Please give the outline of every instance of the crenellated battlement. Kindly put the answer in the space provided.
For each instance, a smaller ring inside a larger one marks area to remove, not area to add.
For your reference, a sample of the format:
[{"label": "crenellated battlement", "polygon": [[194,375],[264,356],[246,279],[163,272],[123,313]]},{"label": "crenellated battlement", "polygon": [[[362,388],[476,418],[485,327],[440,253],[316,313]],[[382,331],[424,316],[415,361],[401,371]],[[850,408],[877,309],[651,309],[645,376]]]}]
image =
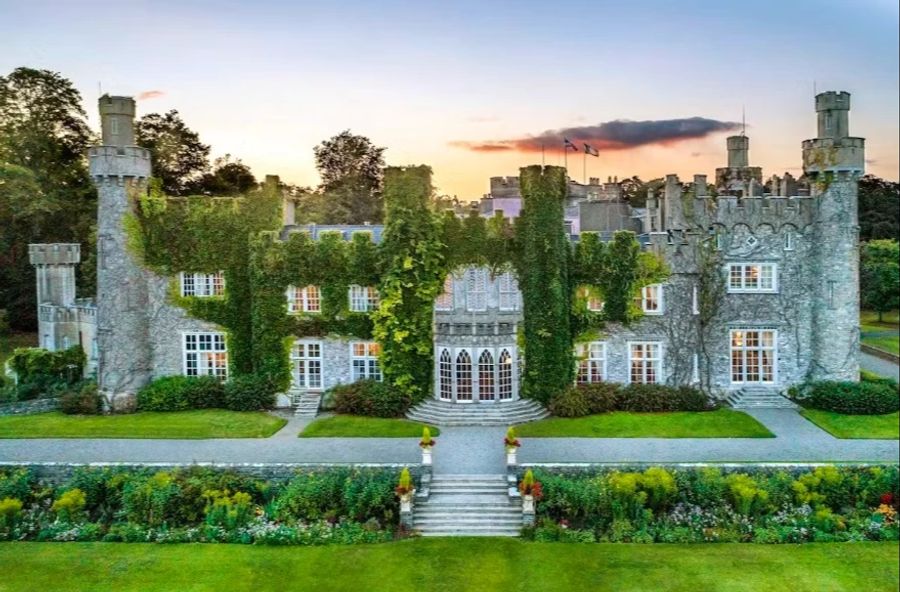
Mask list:
[{"label": "crenellated battlement", "polygon": [[32,265],[74,265],[80,263],[80,244],[76,243],[55,243],[51,244],[29,244],[29,260]]},{"label": "crenellated battlement", "polygon": [[91,176],[99,182],[105,178],[121,178],[132,177],[140,179],[145,179],[151,177],[151,159],[149,150],[134,146],[119,147],[115,146],[99,146],[88,149]]}]

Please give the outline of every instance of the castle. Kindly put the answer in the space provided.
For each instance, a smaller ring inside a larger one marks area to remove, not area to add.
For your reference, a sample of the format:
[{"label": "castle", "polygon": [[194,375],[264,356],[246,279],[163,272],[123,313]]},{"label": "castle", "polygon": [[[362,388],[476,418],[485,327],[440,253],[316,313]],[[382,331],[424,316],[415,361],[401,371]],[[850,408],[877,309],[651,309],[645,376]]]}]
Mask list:
[{"label": "castle", "polygon": [[[761,168],[749,166],[749,139],[743,134],[727,138],[727,166],[717,169],[713,184],[700,174],[688,185],[669,174],[661,191],[648,194],[645,208],[634,208],[624,201],[617,182],[569,183],[564,208],[565,231],[572,242],[585,232],[597,232],[604,241],[616,230],[634,230],[643,248],[661,256],[671,272],[664,282],[642,287],[636,301],[644,316],[634,324],[609,323],[593,339],[576,343],[577,382],[597,381],[695,384],[736,404],[778,404],[786,387],[808,379],[858,380],[858,268],[857,181],[864,169],[864,139],[848,136],[849,93],[828,91],[815,96],[819,135],[801,144],[805,187],[788,175],[763,181]],[[96,302],[74,300],[74,267],[79,261],[79,245],[31,245],[31,262],[37,267],[41,345],[54,350],[81,342],[114,408],[126,408],[137,390],[154,378],[172,374],[211,375],[226,379],[234,362],[227,331],[220,325],[191,316],[173,301],[170,286],[175,285],[180,299],[222,299],[230,288],[222,271],[181,268],[173,279],[149,270],[129,252],[127,226],[135,193],[145,192],[152,168],[148,151],[134,145],[135,102],[128,97],[101,97],[102,146],[89,149],[90,170],[98,190],[98,257]],[[449,273],[433,308],[433,397],[446,403],[501,404],[519,399],[522,360],[519,338],[524,306],[514,271],[493,274],[486,267],[466,266]],[[380,344],[370,339],[332,333],[294,338],[290,344],[292,386],[280,400],[287,405],[291,393],[319,393],[336,384],[369,378],[381,380]],[[523,204],[517,177],[491,178],[491,194],[479,204],[482,215],[516,217]],[[339,232],[346,241],[359,231],[380,242],[381,226],[331,227],[294,225],[294,203],[285,200],[279,241],[301,232],[317,240],[326,232]],[[315,317],[323,308],[325,295],[319,285],[290,286],[282,297],[283,313]],[[365,316],[379,305],[376,285],[353,285],[341,296],[343,309]],[[603,299],[584,293],[587,311],[602,315]]]}]

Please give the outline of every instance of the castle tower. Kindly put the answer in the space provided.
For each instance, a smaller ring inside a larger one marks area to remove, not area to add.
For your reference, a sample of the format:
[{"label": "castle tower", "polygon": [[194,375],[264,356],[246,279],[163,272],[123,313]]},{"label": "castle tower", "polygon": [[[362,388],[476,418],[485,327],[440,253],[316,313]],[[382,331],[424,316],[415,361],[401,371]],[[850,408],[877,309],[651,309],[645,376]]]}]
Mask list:
[{"label": "castle tower", "polygon": [[850,105],[850,93],[829,91],[815,96],[815,105],[818,117],[818,137],[802,142],[804,172],[811,181],[811,195],[814,199],[813,239],[816,245],[811,273],[813,318],[812,359],[809,377],[820,380],[858,380],[859,318],[858,218],[857,212],[858,180],[864,171],[864,138],[849,137],[848,117]]},{"label": "castle tower", "polygon": [[103,145],[89,149],[90,172],[98,191],[98,238],[97,298],[99,363],[98,374],[99,387],[106,397],[112,410],[126,409],[132,404],[136,391],[149,381],[150,351],[148,332],[148,299],[146,273],[128,251],[124,221],[133,211],[135,197],[146,191],[147,181],[151,173],[150,151],[134,145],[134,124],[135,104],[133,98],[104,96],[99,99]]},{"label": "castle tower", "polygon": [[726,139],[727,149],[727,160],[729,168],[741,168],[749,166],[749,138],[744,135],[739,135],[735,136],[731,136]]},{"label": "castle tower", "polygon": [[743,134],[731,136],[726,139],[727,157],[727,167],[716,168],[716,187],[719,192],[737,194],[749,194],[750,185],[753,180],[762,185],[762,167],[750,167],[749,162],[749,154],[750,138]]},{"label": "castle tower", "polygon": [[75,314],[69,314],[69,309],[74,306],[76,293],[75,268],[80,261],[80,244],[29,244],[29,262],[36,267],[36,289],[38,309],[38,328],[40,347],[51,351],[62,350],[80,342],[79,324]]}]

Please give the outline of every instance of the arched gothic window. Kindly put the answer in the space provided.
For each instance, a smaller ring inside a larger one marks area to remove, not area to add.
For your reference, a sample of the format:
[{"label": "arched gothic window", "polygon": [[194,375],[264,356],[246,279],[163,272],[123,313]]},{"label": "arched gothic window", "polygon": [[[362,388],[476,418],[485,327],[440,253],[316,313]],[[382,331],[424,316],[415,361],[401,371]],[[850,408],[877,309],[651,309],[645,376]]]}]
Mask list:
[{"label": "arched gothic window", "polygon": [[504,348],[499,357],[498,382],[498,394],[500,400],[512,400],[513,384],[512,380],[513,376],[513,360],[508,350]]},{"label": "arched gothic window", "polygon": [[439,392],[441,400],[452,401],[452,381],[453,377],[452,358],[448,349],[443,349],[439,359]]},{"label": "arched gothic window", "polygon": [[467,351],[463,350],[457,355],[456,362],[457,401],[473,401],[473,381],[472,359]]},{"label": "arched gothic window", "polygon": [[489,401],[494,400],[494,360],[492,355],[488,350],[484,350],[481,354],[478,361],[479,391],[479,400],[484,401]]}]

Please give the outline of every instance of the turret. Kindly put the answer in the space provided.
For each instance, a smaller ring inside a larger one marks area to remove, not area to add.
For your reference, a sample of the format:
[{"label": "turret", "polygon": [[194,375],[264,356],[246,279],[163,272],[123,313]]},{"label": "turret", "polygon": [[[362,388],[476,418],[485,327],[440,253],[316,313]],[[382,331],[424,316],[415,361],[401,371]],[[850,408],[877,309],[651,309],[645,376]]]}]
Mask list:
[{"label": "turret", "polygon": [[731,136],[726,139],[727,147],[727,166],[730,168],[739,168],[749,166],[749,137],[743,135]]},{"label": "turret", "polygon": [[133,216],[136,198],[146,191],[147,181],[151,174],[151,162],[149,150],[134,146],[134,128],[135,102],[129,97],[113,97],[105,95],[99,99],[103,145],[89,149],[90,171],[98,191],[97,337],[99,353],[98,383],[113,411],[132,408],[136,391],[149,381],[151,357],[148,320],[148,274],[128,250],[128,240],[124,225],[126,218]]},{"label": "turret", "polygon": [[75,268],[80,261],[80,244],[29,244],[29,255],[30,263],[36,267],[37,285],[37,304],[49,304],[59,306],[72,306],[75,301],[76,290],[75,277]]},{"label": "turret", "polygon": [[811,183],[811,195],[815,200],[812,233],[815,245],[811,278],[812,291],[813,331],[810,377],[821,380],[858,380],[859,330],[858,203],[858,180],[864,169],[864,139],[849,136],[848,118],[850,93],[833,91],[819,94],[815,98],[819,137],[802,143],[804,171]]}]

